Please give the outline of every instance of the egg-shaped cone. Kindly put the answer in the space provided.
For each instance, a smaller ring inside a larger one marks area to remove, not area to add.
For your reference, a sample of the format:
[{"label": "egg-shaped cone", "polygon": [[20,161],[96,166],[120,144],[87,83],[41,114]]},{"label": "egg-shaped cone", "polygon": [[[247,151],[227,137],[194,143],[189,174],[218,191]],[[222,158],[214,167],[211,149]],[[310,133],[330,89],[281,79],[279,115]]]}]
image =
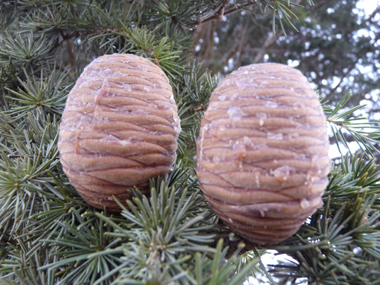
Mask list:
[{"label": "egg-shaped cone", "polygon": [[130,198],[129,190],[135,186],[145,194],[149,194],[149,179],[168,173],[173,165],[176,155],[178,137],[180,130],[180,122],[177,112],[177,108],[168,78],[160,68],[146,59],[130,54],[114,54],[99,57],[88,65],[78,79],[75,85],[69,94],[62,117],[58,146],[63,169],[72,184],[89,205],[102,209],[106,205],[110,211],[117,211],[121,209],[114,200],[113,195],[123,203]]},{"label": "egg-shaped cone", "polygon": [[197,142],[197,170],[200,186],[211,207],[231,230],[249,241],[259,244],[272,244],[280,242],[293,235],[299,228],[322,204],[321,197],[328,182],[327,176],[330,170],[329,147],[325,116],[317,95],[301,72],[286,65],[271,63],[248,65],[225,77],[213,93],[201,124],[200,133]]}]

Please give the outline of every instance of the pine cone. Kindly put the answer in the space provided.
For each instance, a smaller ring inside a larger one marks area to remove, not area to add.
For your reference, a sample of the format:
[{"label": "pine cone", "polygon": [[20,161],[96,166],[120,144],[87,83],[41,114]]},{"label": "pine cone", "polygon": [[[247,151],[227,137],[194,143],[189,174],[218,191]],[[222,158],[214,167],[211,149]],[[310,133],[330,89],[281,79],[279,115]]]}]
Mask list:
[{"label": "pine cone", "polygon": [[322,205],[321,197],[328,182],[327,176],[330,170],[330,160],[328,156],[329,142],[326,127],[326,119],[317,95],[301,72],[282,64],[267,63],[245,66],[226,77],[212,94],[208,108],[204,115],[197,143],[197,173],[201,188],[213,209],[230,229],[247,240],[259,244],[272,244],[280,242],[293,235],[306,220],[311,215]]},{"label": "pine cone", "polygon": [[101,209],[106,205],[112,212],[121,210],[111,196],[115,195],[123,204],[130,196],[127,190],[136,186],[145,194],[149,194],[149,179],[169,172],[174,162],[177,148],[177,140],[180,130],[180,123],[171,87],[167,77],[159,67],[144,58],[129,54],[115,54],[99,57],[87,66],[70,92],[62,118],[58,145],[63,169],[69,178],[71,183],[88,204]]}]

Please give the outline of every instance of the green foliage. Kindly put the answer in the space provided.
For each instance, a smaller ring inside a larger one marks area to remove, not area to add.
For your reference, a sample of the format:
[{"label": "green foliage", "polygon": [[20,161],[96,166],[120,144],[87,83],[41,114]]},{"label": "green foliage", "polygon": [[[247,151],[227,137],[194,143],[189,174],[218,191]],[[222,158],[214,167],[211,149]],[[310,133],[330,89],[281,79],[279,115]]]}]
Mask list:
[{"label": "green foliage", "polygon": [[276,15],[277,15],[281,29],[285,36],[286,36],[286,32],[283,24],[283,20],[285,20],[292,28],[298,32],[298,30],[295,26],[291,21],[292,16],[293,18],[298,19],[296,15],[291,11],[290,6],[292,5],[300,7],[304,7],[303,6],[296,3],[291,2],[288,0],[280,0],[276,1],[273,1],[273,5],[268,1],[264,1],[266,2],[264,8],[262,8],[259,1],[259,7],[265,12],[268,7],[269,7],[273,10],[272,31],[275,36],[276,32]]},{"label": "green foliage", "polygon": [[62,114],[65,104],[68,91],[71,86],[70,84],[62,86],[67,73],[59,73],[55,70],[49,74],[45,74],[42,69],[41,72],[40,79],[34,78],[30,78],[25,71],[26,82],[20,81],[21,86],[17,92],[11,89],[7,90],[14,96],[8,98],[11,108],[8,113],[16,120],[25,116],[29,113],[34,111],[35,114],[39,112],[45,114],[54,114],[58,115]]},{"label": "green foliage", "polygon": [[380,142],[378,139],[380,135],[378,123],[370,122],[365,118],[361,116],[353,116],[354,112],[361,110],[366,105],[360,105],[350,109],[343,110],[344,107],[349,100],[353,95],[347,92],[343,98],[339,102],[335,108],[331,108],[325,104],[324,109],[328,121],[339,151],[342,155],[342,152],[339,144],[342,143],[343,145],[349,152],[352,155],[351,151],[344,133],[346,133],[351,136],[361,149],[368,157],[372,157],[374,152],[380,153],[376,146]]},{"label": "green foliage", "polygon": [[57,221],[56,222],[60,229],[64,234],[57,232],[50,237],[53,238],[42,241],[47,244],[56,252],[52,255],[62,257],[57,261],[38,268],[41,270],[49,269],[49,271],[59,269],[55,276],[61,276],[60,280],[63,284],[82,283],[92,284],[102,276],[108,277],[102,284],[111,284],[114,278],[109,274],[113,269],[118,267],[122,262],[120,258],[123,249],[119,248],[121,239],[113,239],[103,233],[110,230],[110,226],[103,223],[103,221],[84,214],[80,215],[74,208],[72,212],[76,219],[70,224]]},{"label": "green foliage", "polygon": [[[173,79],[181,73],[183,66],[183,62],[178,61],[181,51],[176,49],[173,43],[168,42],[168,37],[164,37],[160,40],[156,40],[156,35],[145,28],[137,29],[139,28],[131,28],[133,29],[124,28],[121,32],[116,34],[128,40],[128,47],[121,48],[118,52],[131,52],[149,59],[158,65]],[[106,42],[107,46],[111,46],[114,42]]]},{"label": "green foliage", "polygon": [[[247,277],[266,278],[273,284],[275,278],[297,282],[301,277],[320,284],[353,284],[371,284],[379,281],[378,265],[380,247],[378,219],[380,215],[379,191],[380,177],[372,158],[377,149],[378,128],[376,124],[361,121],[353,116],[362,106],[344,109],[351,95],[346,94],[336,107],[323,106],[336,141],[346,146],[351,138],[358,142],[369,161],[358,155],[345,156],[330,174],[330,183],[323,198],[325,205],[313,215],[294,237],[273,248],[294,258],[294,264],[278,264],[268,273],[262,259],[267,248],[259,248],[244,242],[223,225],[209,207],[199,189],[195,171],[196,142],[203,113],[207,107],[209,99],[219,80],[194,61],[191,54],[197,30],[205,24],[242,10],[252,18],[269,15],[268,22],[244,22],[246,18],[237,13],[225,23],[232,23],[220,37],[225,42],[235,31],[236,23],[244,23],[246,30],[242,29],[240,36],[251,35],[251,25],[258,33],[280,27],[278,32],[295,36],[283,23],[293,26],[292,20],[303,17],[299,4],[288,1],[163,0],[122,1],[66,0],[22,0],[18,1],[3,1],[0,5],[0,176],[0,284],[196,284],[241,284]],[[98,211],[87,205],[70,184],[60,165],[57,145],[60,119],[68,93],[85,66],[97,56],[111,53],[131,53],[143,56],[162,68],[170,80],[178,107],[182,130],[179,139],[177,162],[169,175],[150,181],[151,197],[145,197],[136,189],[131,189],[134,198],[128,202],[128,209],[121,205],[121,213]]]},{"label": "green foliage", "polygon": [[280,253],[285,253],[297,260],[300,264],[281,264],[274,266],[272,272],[274,276],[294,281],[302,277],[307,278],[310,283],[329,284],[375,284],[379,279],[378,262],[380,255],[378,243],[380,236],[378,220],[380,216],[378,199],[380,192],[380,174],[373,160],[365,162],[362,156],[346,156],[343,160],[341,166],[335,166],[330,175],[330,183],[323,197],[324,206],[311,216],[309,222],[303,226],[297,234],[280,245],[273,247]]},{"label": "green foliage", "polygon": [[[10,228],[12,233],[16,231],[22,225],[21,221],[30,215],[41,202],[39,195],[46,197],[55,197],[56,191],[50,191],[54,187],[49,187],[51,180],[47,175],[47,170],[55,168],[58,163],[56,159],[58,152],[56,145],[58,137],[56,132],[54,139],[46,143],[46,137],[48,132],[49,126],[47,126],[44,131],[39,146],[34,146],[25,131],[25,146],[19,141],[15,141],[18,151],[23,154],[21,158],[13,159],[7,157],[4,153],[1,155],[0,166],[0,214],[2,218],[0,222],[0,229],[4,230]],[[40,188],[43,184],[47,188]]]},{"label": "green foliage", "polygon": [[56,284],[54,276],[55,271],[49,272],[47,275],[45,272],[35,270],[40,266],[46,264],[49,260],[53,262],[56,258],[50,258],[50,253],[42,248],[41,247],[35,248],[32,254],[29,252],[30,244],[25,238],[17,238],[18,245],[14,244],[7,246],[6,250],[10,251],[6,253],[13,258],[11,259],[6,259],[1,262],[2,267],[0,269],[0,280],[1,284],[13,285],[18,284],[35,285],[33,284],[52,285]]},{"label": "green foliage", "polygon": [[[156,183],[152,180],[151,187],[151,195],[149,199],[135,190],[135,197],[133,201],[128,201],[129,210],[124,207],[121,216],[132,224],[132,228],[126,226],[122,228],[123,222],[116,223],[106,216],[97,213],[96,215],[114,228],[115,232],[106,234],[119,238],[128,238],[129,242],[123,244],[125,258],[128,262],[118,268],[120,274],[114,283],[119,284],[222,284],[226,282],[244,282],[246,272],[252,269],[257,260],[252,259],[241,267],[238,274],[234,276],[230,274],[236,270],[236,259],[241,247],[232,256],[227,263],[223,263],[224,257],[227,253],[228,248],[222,249],[223,241],[219,241],[216,249],[205,245],[213,242],[215,235],[206,232],[211,232],[213,226],[205,223],[210,217],[210,212],[203,197],[199,195],[198,191],[194,192],[196,184],[192,183],[186,187],[183,183],[179,188],[168,187],[165,182],[158,179]],[[180,169],[176,169],[174,173],[178,173]],[[170,176],[167,181],[170,185]],[[107,275],[101,279],[107,279]]]},{"label": "green foliage", "polygon": [[202,118],[212,92],[216,87],[218,83],[218,79],[216,77],[212,77],[209,73],[201,70],[201,65],[194,64],[188,67],[183,74],[182,79],[183,79],[177,86],[173,86],[176,101],[179,107],[178,113],[181,120],[181,125],[182,131],[179,136],[178,143],[178,152],[182,158],[192,165],[193,163],[193,158],[196,154],[196,139],[199,133],[200,121]]},{"label": "green foliage", "polygon": [[5,34],[0,52],[0,63],[7,63],[11,59],[14,64],[25,66],[25,68],[32,69],[46,61],[52,60],[54,55],[51,52],[52,48],[47,39],[41,35],[35,36],[33,32],[28,34],[18,34],[14,37],[8,34]]}]

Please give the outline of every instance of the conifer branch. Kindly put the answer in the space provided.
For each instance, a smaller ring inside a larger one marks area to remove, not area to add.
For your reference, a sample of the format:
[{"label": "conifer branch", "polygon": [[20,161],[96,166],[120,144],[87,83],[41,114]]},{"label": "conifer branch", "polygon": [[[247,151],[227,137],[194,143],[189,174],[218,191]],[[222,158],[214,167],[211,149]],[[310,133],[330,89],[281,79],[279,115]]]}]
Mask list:
[{"label": "conifer branch", "polygon": [[228,3],[228,1],[224,0],[220,8],[216,12],[214,15],[203,20],[200,20],[194,24],[201,24],[206,23],[211,21],[216,20],[218,21],[223,19],[223,17],[241,10],[251,6],[256,5],[256,2],[252,2],[252,1],[245,3],[239,4],[235,4],[234,7],[227,10],[225,10],[225,8]]},{"label": "conifer branch", "polygon": [[[325,112],[327,116],[327,120],[330,124],[339,152],[342,153],[339,144],[342,143],[347,150],[351,153],[351,151],[346,138],[343,132],[344,129],[355,141],[363,152],[370,157],[373,156],[373,152],[380,153],[380,151],[374,145],[379,144],[380,132],[378,131],[380,128],[377,123],[369,122],[363,117],[353,117],[353,113],[365,107],[364,105],[360,105],[346,111],[340,112],[352,96],[348,91],[335,108],[332,108],[325,105]],[[344,119],[345,117],[349,118]]]}]

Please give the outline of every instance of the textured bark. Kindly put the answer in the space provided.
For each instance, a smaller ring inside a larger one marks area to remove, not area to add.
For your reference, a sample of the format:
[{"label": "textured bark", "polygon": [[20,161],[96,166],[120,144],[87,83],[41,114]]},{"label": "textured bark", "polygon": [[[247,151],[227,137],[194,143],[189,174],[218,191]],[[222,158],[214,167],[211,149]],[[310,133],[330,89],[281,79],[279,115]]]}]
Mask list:
[{"label": "textured bark", "polygon": [[210,103],[202,121],[200,133],[197,144],[197,173],[201,188],[213,209],[232,230],[249,241],[260,244],[271,244],[280,242],[294,234],[310,215],[322,206],[321,196],[328,182],[327,176],[330,169],[330,160],[328,156],[329,142],[326,127],[326,120],[317,95],[301,72],[285,65],[269,63],[252,65],[241,68],[225,78],[211,96]]},{"label": "textured bark", "polygon": [[106,205],[112,212],[120,209],[112,197],[114,194],[123,204],[130,196],[127,190],[136,186],[145,194],[149,194],[148,183],[149,179],[169,172],[174,161],[177,147],[177,140],[180,129],[180,124],[177,109],[168,79],[162,70],[148,60],[137,56],[115,54],[100,57],[92,62],[81,75],[69,95],[63,115],[60,129],[59,144],[60,158],[64,171],[69,178],[71,183],[89,204],[101,209]]}]

